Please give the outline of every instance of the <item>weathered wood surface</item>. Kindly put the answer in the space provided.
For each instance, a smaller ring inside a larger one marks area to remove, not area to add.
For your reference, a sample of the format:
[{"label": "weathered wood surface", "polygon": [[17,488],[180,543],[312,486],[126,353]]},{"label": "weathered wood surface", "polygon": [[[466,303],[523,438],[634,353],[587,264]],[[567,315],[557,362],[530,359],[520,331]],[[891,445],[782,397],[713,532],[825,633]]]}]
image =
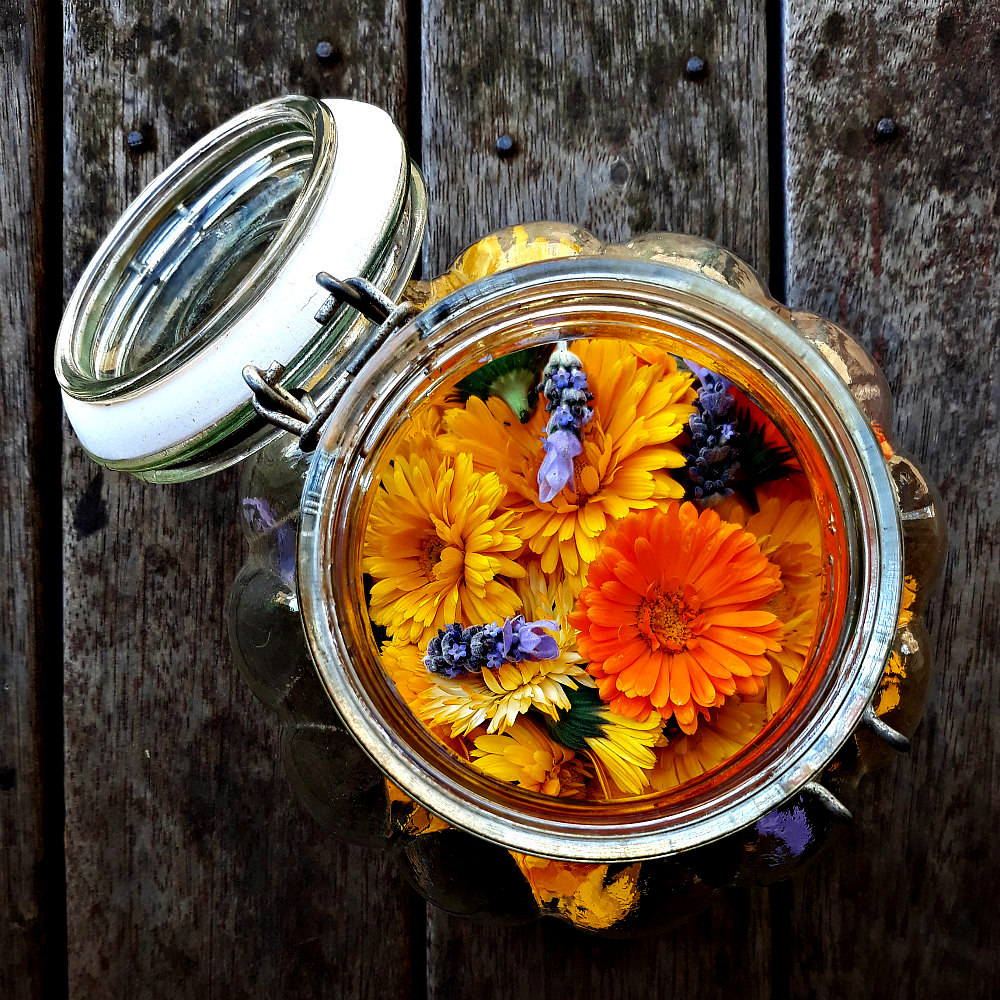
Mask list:
[{"label": "weathered wood surface", "polygon": [[[0,790],[1,996],[59,996],[62,960],[43,950],[43,932],[66,920],[70,996],[514,997],[569,993],[582,996],[989,997],[1000,991],[1000,924],[993,915],[998,868],[995,722],[1000,683],[989,668],[998,643],[997,356],[1000,334],[997,183],[1000,176],[1000,1],[787,0],[783,40],[759,0],[527,4],[501,12],[452,0],[330,5],[273,0],[102,4],[65,2],[63,274],[45,273],[41,208],[45,154],[43,92],[61,90],[38,5],[4,6],[0,30],[4,63],[0,187],[0,408],[3,414],[0,542],[9,579],[0,610]],[[50,302],[70,287],[102,235],[143,184],[205,130],[256,101],[287,92],[363,97],[385,106],[402,124],[419,99],[419,149],[433,203],[424,272],[435,273],[465,244],[502,224],[546,217],[581,223],[607,240],[659,227],[717,238],[766,271],[772,240],[782,249],[786,228],[770,225],[768,190],[780,159],[774,115],[786,114],[788,298],[852,327],[882,360],[894,391],[899,435],[942,485],[954,536],[943,590],[930,609],[940,667],[913,754],[862,787],[853,828],[789,888],[725,895],[695,922],[646,942],[598,942],[549,923],[498,929],[469,924],[418,904],[387,861],[329,839],[296,803],[277,763],[277,726],[232,670],[223,625],[224,594],[242,559],[234,474],[186,487],[152,487],[97,470],[65,434],[61,529],[44,475]],[[66,911],[61,911],[59,866],[44,848],[60,842],[58,788],[44,784],[46,735],[60,739],[43,707],[60,632],[45,615],[46,595],[64,586]],[[875,144],[871,127],[886,115],[899,123],[895,140]],[[709,73],[700,83],[683,77],[689,55],[704,57]],[[44,548],[63,531],[62,581]],[[518,144],[514,157],[498,160],[493,144],[505,132]],[[765,77],[784,69],[785,109]],[[128,153],[124,136],[136,128],[146,137],[142,152]],[[313,56],[317,41],[331,41],[335,56],[322,65]]]},{"label": "weathered wood surface", "polygon": [[[995,833],[1000,797],[997,777],[1000,625],[1000,447],[998,437],[1000,334],[1000,8],[995,2],[869,1],[852,4],[827,1],[789,4],[786,64],[789,233],[789,302],[826,313],[856,332],[879,359],[892,386],[901,445],[924,459],[933,480],[940,482],[952,534],[943,588],[931,605],[928,624],[936,646],[937,666],[927,711],[910,755],[862,788],[855,822],[842,846],[795,881],[791,934],[792,996],[935,997],[995,997],[1000,989],[1000,923],[996,916],[1000,845]],[[898,124],[893,141],[873,143],[873,125],[886,116]]]},{"label": "weathered wood surface", "polygon": [[[484,4],[473,9],[455,0],[433,0],[425,5],[422,36],[422,160],[430,197],[428,269],[436,274],[465,246],[493,229],[527,220],[556,219],[578,224],[611,242],[648,230],[681,230],[719,240],[766,270],[768,262],[767,103],[764,4],[755,0],[721,3],[693,0],[678,4],[589,2],[523,6],[511,14]],[[570,987],[574,994],[608,999],[665,996],[727,997],[735,988],[746,998],[770,996],[770,941],[767,897],[761,894],[723,896],[705,916],[651,942],[601,945],[546,921],[532,928],[483,928],[429,909],[428,988],[434,1000],[551,995]],[[685,77],[685,63],[695,54],[705,61],[707,73],[700,81]],[[505,133],[515,140],[516,156],[499,159],[495,140]]]},{"label": "weathered wood surface", "polygon": [[[684,0],[680,2],[595,2],[515,5],[513,12],[450,0],[429,0],[424,6],[422,30],[423,163],[431,205],[427,259],[431,273],[443,269],[462,247],[494,229],[524,221],[553,219],[580,224],[609,242],[650,230],[683,231],[717,240],[766,270],[768,260],[767,109],[765,17],[763,0]],[[685,65],[690,56],[701,56],[708,71],[702,80],[685,79]],[[515,140],[516,155],[507,160],[496,156],[496,139],[505,133]]]},{"label": "weathered wood surface", "polygon": [[[172,488],[143,485],[123,475],[102,475],[67,434],[65,454],[66,828],[69,989],[72,997],[406,997],[411,991],[411,892],[385,858],[349,847],[321,833],[295,799],[278,765],[277,726],[232,667],[224,621],[226,592],[245,555],[238,521],[237,474]],[[364,16],[318,3],[229,3],[190,0],[175,5],[67,3],[66,64],[65,278],[68,290],[100,239],[142,186],[202,133],[249,105],[286,92],[340,93],[376,101],[398,116],[403,107],[405,68],[394,56],[404,42],[404,13],[391,3],[369,5]],[[147,138],[147,152],[128,153],[125,138],[135,128]],[[317,41],[330,40],[337,55],[325,66],[314,55]]]},{"label": "weathered wood surface", "polygon": [[[57,312],[45,304],[53,288],[45,285],[42,209],[46,170],[44,17],[34,4],[12,3],[0,23],[0,145],[6,152],[0,172],[0,559],[5,579],[0,591],[0,899],[5,900],[0,929],[0,997],[40,997],[50,951],[46,924],[47,884],[57,883],[59,857],[46,856],[45,794],[61,798],[60,777],[47,769],[46,724],[52,720],[45,703],[58,705],[59,667],[58,623],[44,620],[51,606],[44,593],[44,561],[58,560],[58,524],[44,525],[42,513],[53,514],[53,504],[44,499],[47,490],[58,504],[58,429],[41,411],[42,398],[56,414],[57,400],[42,389],[51,365],[52,324]],[[51,671],[47,686],[42,674],[44,664]],[[47,583],[58,590],[58,573]],[[56,640],[46,645],[45,628]]]}]

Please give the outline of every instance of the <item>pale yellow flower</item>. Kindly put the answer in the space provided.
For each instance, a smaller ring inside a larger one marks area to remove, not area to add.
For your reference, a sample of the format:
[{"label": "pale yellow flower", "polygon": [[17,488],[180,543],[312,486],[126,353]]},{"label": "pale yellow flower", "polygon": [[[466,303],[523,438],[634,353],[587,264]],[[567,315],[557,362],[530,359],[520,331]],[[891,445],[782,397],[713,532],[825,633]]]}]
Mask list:
[{"label": "pale yellow flower", "polygon": [[663,738],[663,746],[658,748],[656,764],[649,773],[650,784],[654,790],[664,791],[674,788],[717,767],[752,740],[763,728],[765,721],[765,706],[759,702],[743,701],[731,696],[721,707],[711,710],[709,720],[702,720],[694,735],[679,734],[669,739]]},{"label": "pale yellow flower", "polygon": [[452,736],[464,735],[485,724],[489,734],[505,731],[519,716],[532,709],[553,717],[562,709],[570,707],[566,689],[576,689],[579,684],[593,685],[576,653],[562,650],[558,659],[513,663],[503,662],[497,670],[486,669],[459,679],[434,675],[432,686],[423,696],[418,707],[418,715],[430,725],[450,726]]},{"label": "pale yellow flower", "polygon": [[471,756],[474,767],[495,778],[516,784],[527,790],[561,797],[579,797],[583,794],[586,776],[583,764],[572,751],[554,742],[531,719],[521,716],[501,734],[482,735],[475,738]]}]

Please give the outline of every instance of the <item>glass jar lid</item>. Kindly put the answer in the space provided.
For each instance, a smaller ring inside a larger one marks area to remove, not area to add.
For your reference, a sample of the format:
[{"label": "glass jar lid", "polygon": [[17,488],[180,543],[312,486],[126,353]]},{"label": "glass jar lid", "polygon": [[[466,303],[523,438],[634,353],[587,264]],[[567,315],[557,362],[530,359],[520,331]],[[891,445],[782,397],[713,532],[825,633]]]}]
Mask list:
[{"label": "glass jar lid", "polygon": [[292,96],[263,103],[230,120],[198,142],[154,180],[130,206],[97,251],[70,298],[57,338],[56,369],[67,413],[84,448],[100,463],[158,482],[196,478],[235,463],[281,433],[257,418],[242,371],[246,364],[266,368],[276,361],[284,368],[283,387],[306,390],[320,403],[371,326],[350,308],[337,309],[320,323],[316,314],[330,294],[315,282],[320,270],[342,277],[361,276],[394,300],[410,276],[426,222],[424,183],[409,161],[401,135],[383,110],[358,102]]}]

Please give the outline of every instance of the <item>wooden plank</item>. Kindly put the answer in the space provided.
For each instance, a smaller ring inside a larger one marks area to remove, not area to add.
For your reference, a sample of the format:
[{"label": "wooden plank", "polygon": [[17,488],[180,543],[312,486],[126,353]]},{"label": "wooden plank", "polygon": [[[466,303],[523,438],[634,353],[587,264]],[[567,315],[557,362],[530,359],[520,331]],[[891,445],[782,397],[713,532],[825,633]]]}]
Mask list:
[{"label": "wooden plank", "polygon": [[[657,4],[651,0],[517,5],[510,14],[453,0],[425,0],[423,18],[423,162],[431,206],[426,266],[430,274],[444,269],[461,248],[497,228],[519,222],[552,219],[578,224],[611,242],[646,231],[680,231],[717,240],[765,271],[768,259],[766,67],[764,4],[758,0],[717,3],[701,0]],[[684,70],[690,56],[701,56],[708,72],[702,80],[687,80]],[[517,154],[504,160],[496,155],[496,139],[504,133],[514,138]]]},{"label": "wooden plank", "polygon": [[[224,997],[410,996],[411,894],[387,858],[346,846],[319,829],[296,800],[278,765],[278,720],[254,700],[233,666],[225,634],[225,594],[245,555],[238,525],[237,474],[172,488],[143,485],[123,475],[102,474],[69,436],[65,454],[66,820],[70,992],[72,996]],[[98,241],[140,187],[207,129],[257,101],[285,93],[356,96],[377,101],[399,117],[404,101],[403,12],[398,2],[370,3],[359,13],[348,5],[268,0],[234,4],[213,0],[107,5],[71,0],[66,5],[66,282],[69,289]],[[145,137],[139,153],[127,151],[126,136],[133,129]],[[315,57],[316,44],[330,41],[334,55],[322,65]]]},{"label": "wooden plank", "polygon": [[[4,149],[0,183],[0,451],[0,557],[6,582],[0,591],[0,900],[0,996],[31,999],[60,992],[61,939],[51,931],[62,923],[57,892],[62,878],[58,828],[46,833],[45,822],[59,814],[58,621],[48,618],[54,606],[58,614],[58,525],[46,526],[43,515],[58,510],[58,398],[47,389],[55,311],[49,304],[52,290],[46,287],[43,207],[48,156],[45,72],[46,28],[44,13],[38,4],[16,3],[5,10],[0,31],[0,141]],[[46,810],[44,795],[53,797],[54,811]]]},{"label": "wooden plank", "polygon": [[[787,6],[788,266],[789,303],[824,312],[856,332],[883,364],[897,403],[895,422],[901,444],[923,460],[941,486],[953,536],[942,589],[932,601],[928,623],[938,658],[927,714],[916,734],[913,754],[861,787],[854,826],[841,846],[797,879],[791,920],[792,996],[944,997],[997,995],[1000,984],[1000,923],[993,917],[1000,848],[992,823],[1000,808],[996,712],[1000,689],[995,652],[1000,644],[1000,525],[997,367],[1000,363],[1000,256],[997,239],[1000,173],[1000,78],[994,71],[1000,49],[997,2],[983,2],[794,0]],[[873,127],[886,116],[896,122],[895,137],[877,143]]]},{"label": "wooden plank", "polygon": [[[768,258],[764,4],[750,0],[722,4],[691,0],[681,3],[570,3],[517,5],[499,13],[489,6],[430,0],[423,5],[422,157],[431,204],[426,273],[442,270],[462,247],[500,226],[548,218],[581,224],[608,241],[653,229],[679,230],[720,240],[763,268]],[[583,997],[728,996],[734,984],[745,997],[769,995],[768,910],[764,894],[724,894],[705,916],[653,941],[640,944],[600,943],[548,922],[513,928],[482,927],[429,910],[428,984],[430,997],[518,997],[570,991]],[[685,63],[694,54],[705,60],[708,74],[700,82],[685,78]],[[494,145],[502,133],[515,139],[516,155],[500,160]]]}]

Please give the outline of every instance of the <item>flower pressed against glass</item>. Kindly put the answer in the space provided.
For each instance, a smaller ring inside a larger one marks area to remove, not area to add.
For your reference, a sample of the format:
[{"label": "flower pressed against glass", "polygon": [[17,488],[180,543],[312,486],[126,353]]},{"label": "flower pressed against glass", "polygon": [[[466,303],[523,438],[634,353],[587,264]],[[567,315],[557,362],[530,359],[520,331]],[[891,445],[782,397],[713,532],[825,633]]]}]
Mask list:
[{"label": "flower pressed against glass", "polygon": [[903,583],[903,592],[901,609],[898,624],[899,629],[907,626],[911,623],[913,616],[913,612],[912,607],[916,598],[917,582],[915,578],[911,575],[905,575]]},{"label": "flower pressed against glass", "polygon": [[662,510],[641,511],[621,521],[602,539],[603,549],[591,567],[570,622],[578,631],[577,644],[601,695],[615,713],[645,720],[654,709],[665,718],[673,717],[684,732],[693,733],[698,726],[698,707],[713,708],[728,694],[756,695],[772,665],[765,654],[779,650],[780,620],[764,608],[769,598],[781,589],[779,569],[763,555],[753,536],[709,509],[699,513],[691,503],[670,503]]}]

